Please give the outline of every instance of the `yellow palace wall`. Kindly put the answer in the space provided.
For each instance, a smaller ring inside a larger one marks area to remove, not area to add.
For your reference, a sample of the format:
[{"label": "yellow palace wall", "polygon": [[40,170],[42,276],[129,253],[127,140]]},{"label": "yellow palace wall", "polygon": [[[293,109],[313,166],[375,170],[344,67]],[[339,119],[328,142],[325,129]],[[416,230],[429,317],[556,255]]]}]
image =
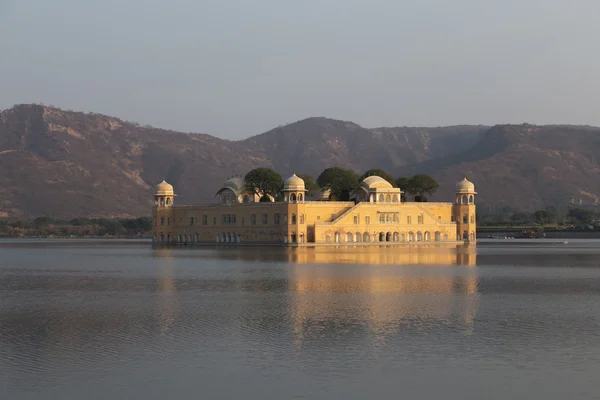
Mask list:
[{"label": "yellow palace wall", "polygon": [[375,243],[380,241],[395,242],[411,241],[452,242],[460,239],[457,235],[457,225],[453,217],[455,212],[459,212],[453,203],[376,203],[362,202],[355,205],[353,202],[313,201],[290,203],[262,203],[199,205],[181,206],[177,205],[153,207],[153,241],[158,242],[223,243],[271,243],[275,244],[294,243],[356,243],[357,241]]},{"label": "yellow palace wall", "polygon": [[329,221],[315,221],[315,243],[377,242],[384,241],[392,242],[413,241],[457,241],[457,230],[456,223],[452,221],[454,205],[449,203],[375,203],[361,202],[350,208],[340,216]]}]

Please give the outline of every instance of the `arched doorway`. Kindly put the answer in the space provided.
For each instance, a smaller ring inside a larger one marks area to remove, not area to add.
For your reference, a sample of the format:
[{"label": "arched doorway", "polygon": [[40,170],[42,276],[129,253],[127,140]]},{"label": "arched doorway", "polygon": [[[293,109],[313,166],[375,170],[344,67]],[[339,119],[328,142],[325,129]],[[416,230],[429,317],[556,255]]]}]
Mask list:
[{"label": "arched doorway", "polygon": [[391,232],[387,232],[386,235],[386,241],[388,242],[392,241],[392,234]]},{"label": "arched doorway", "polygon": [[364,232],[363,237],[363,242],[370,242],[370,234],[368,232]]},{"label": "arched doorway", "polygon": [[422,232],[418,231],[420,232],[417,232],[417,236],[416,240],[418,241],[422,241],[423,240],[423,236]]},{"label": "arched doorway", "polygon": [[393,241],[395,242],[399,242],[400,238],[399,240],[399,234],[398,232],[394,232],[393,235]]},{"label": "arched doorway", "polygon": [[355,235],[355,241],[357,242],[361,242],[361,240],[362,236],[360,232],[356,232]]},{"label": "arched doorway", "polygon": [[380,232],[379,235],[379,242],[381,242],[385,241],[385,236],[384,232]]},{"label": "arched doorway", "polygon": [[413,241],[415,240],[414,235],[414,231],[413,233],[412,231],[408,233],[408,241]]},{"label": "arched doorway", "polygon": [[435,241],[440,241],[441,239],[441,234],[438,230],[435,234]]},{"label": "arched doorway", "polygon": [[353,234],[351,233],[347,233],[346,237],[346,241],[349,242],[353,242]]},{"label": "arched doorway", "polygon": [[426,231],[424,234],[424,239],[425,241],[429,241],[431,240],[430,237],[430,232]]}]

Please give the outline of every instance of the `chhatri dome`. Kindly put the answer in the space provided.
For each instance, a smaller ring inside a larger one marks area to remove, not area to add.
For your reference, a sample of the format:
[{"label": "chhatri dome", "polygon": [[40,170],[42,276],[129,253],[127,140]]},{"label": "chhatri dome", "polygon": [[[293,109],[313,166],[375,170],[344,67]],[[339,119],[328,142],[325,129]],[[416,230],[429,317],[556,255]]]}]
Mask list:
[{"label": "chhatri dome", "polygon": [[373,175],[365,178],[360,184],[360,186],[366,189],[377,189],[375,188],[384,189],[390,189],[394,187],[388,182],[388,181],[381,177],[379,176]]},{"label": "chhatri dome", "polygon": [[461,181],[457,182],[456,187],[456,193],[467,193],[476,194],[475,191],[475,187],[473,183],[466,179],[466,177]]},{"label": "chhatri dome", "polygon": [[287,178],[284,182],[283,190],[286,191],[305,191],[305,183],[303,179],[299,177],[294,173],[291,177]]},{"label": "chhatri dome", "polygon": [[232,177],[223,183],[223,184],[217,193],[219,193],[224,190],[226,189],[230,189],[236,196],[243,192],[246,188],[245,182],[243,178],[239,177]]},{"label": "chhatri dome", "polygon": [[163,181],[156,186],[156,194],[159,195],[174,195],[174,189],[172,185],[163,180]]}]

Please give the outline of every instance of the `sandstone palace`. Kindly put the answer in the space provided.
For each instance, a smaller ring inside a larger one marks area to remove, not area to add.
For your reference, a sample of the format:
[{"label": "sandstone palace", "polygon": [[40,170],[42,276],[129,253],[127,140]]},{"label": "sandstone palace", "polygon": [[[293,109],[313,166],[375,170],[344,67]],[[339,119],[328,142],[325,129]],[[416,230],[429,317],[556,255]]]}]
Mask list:
[{"label": "sandstone palace", "polygon": [[243,178],[236,177],[225,182],[217,193],[215,203],[203,205],[175,205],[175,194],[173,186],[164,181],[157,185],[153,210],[153,243],[224,243],[275,244],[296,246],[330,244],[374,245],[381,244],[420,244],[440,242],[476,241],[475,186],[465,178],[456,184],[455,202],[402,202],[401,188],[395,188],[386,180],[378,176],[368,176],[352,194],[352,201],[329,201],[326,196],[313,200],[308,200],[304,181],[294,174],[285,181],[277,202],[273,197],[267,202],[260,202],[256,194],[248,190]]}]

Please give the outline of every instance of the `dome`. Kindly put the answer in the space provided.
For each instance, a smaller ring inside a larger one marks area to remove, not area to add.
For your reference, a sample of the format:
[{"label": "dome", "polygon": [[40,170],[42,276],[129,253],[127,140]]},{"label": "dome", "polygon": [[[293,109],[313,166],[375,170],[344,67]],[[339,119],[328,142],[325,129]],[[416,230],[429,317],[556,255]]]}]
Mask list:
[{"label": "dome", "polygon": [[456,192],[459,193],[475,193],[475,187],[473,183],[469,181],[465,178],[461,181],[457,182],[456,187]]},{"label": "dome", "polygon": [[246,188],[245,181],[243,178],[239,177],[233,177],[224,182],[220,189],[218,190],[217,194],[226,189],[228,189],[234,192],[236,196],[243,192]]},{"label": "dome", "polygon": [[304,191],[305,189],[305,185],[304,180],[299,177],[294,173],[293,175],[285,180],[283,190],[286,191]]},{"label": "dome", "polygon": [[159,195],[174,195],[174,190],[173,186],[168,183],[164,180],[156,186],[156,194]]},{"label": "dome", "polygon": [[361,182],[360,186],[365,189],[373,189],[377,188],[390,189],[394,187],[388,182],[388,181],[381,177],[373,175],[366,178]]}]

